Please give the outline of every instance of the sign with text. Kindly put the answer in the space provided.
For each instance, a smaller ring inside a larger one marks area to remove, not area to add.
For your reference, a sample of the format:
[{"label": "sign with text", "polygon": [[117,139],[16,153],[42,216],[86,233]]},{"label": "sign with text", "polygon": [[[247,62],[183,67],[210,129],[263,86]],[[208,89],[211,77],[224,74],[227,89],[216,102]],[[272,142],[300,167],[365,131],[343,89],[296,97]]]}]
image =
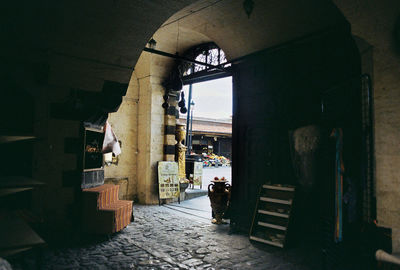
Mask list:
[{"label": "sign with text", "polygon": [[195,185],[199,185],[201,188],[202,184],[203,168],[203,162],[194,162],[193,180],[193,184]]},{"label": "sign with text", "polygon": [[175,198],[179,198],[180,194],[179,183],[178,170],[178,166],[177,162],[167,161],[162,161],[158,163],[159,197],[161,199]]}]

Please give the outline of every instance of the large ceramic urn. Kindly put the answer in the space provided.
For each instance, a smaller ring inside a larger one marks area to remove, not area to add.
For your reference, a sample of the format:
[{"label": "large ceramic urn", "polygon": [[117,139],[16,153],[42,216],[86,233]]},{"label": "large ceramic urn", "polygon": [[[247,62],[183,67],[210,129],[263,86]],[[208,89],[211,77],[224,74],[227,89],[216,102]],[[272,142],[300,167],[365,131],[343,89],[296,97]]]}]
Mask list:
[{"label": "large ceramic urn", "polygon": [[176,124],[176,129],[176,134],[175,134],[177,142],[176,147],[176,160],[178,163],[178,170],[179,180],[184,180],[186,179],[185,166],[185,156],[186,148],[182,143],[182,142],[185,138],[185,133],[186,135],[185,129],[185,125]]},{"label": "large ceramic urn", "polygon": [[210,182],[212,182],[208,187],[208,194],[211,203],[211,207],[215,217],[212,221],[212,223],[217,224],[223,224],[222,218],[227,209],[230,198],[231,190],[231,186],[224,178],[220,179],[216,178]]},{"label": "large ceramic urn", "polygon": [[292,146],[291,152],[294,163],[294,167],[296,175],[299,183],[304,190],[311,191],[312,187],[315,186],[316,182],[318,179],[317,173],[320,166],[320,161],[318,157],[320,155],[321,143],[323,132],[320,126],[314,125],[310,125],[308,126],[300,127],[293,131],[292,136]]}]

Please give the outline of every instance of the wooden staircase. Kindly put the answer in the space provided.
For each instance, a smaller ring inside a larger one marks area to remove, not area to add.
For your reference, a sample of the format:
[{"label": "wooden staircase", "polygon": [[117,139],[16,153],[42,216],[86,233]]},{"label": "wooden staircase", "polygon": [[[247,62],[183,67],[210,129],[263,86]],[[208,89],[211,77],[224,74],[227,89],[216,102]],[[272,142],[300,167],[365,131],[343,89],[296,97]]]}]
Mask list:
[{"label": "wooden staircase", "polygon": [[251,240],[267,244],[277,247],[284,248],[286,244],[288,228],[290,222],[290,218],[295,191],[295,186],[265,184],[261,187],[250,231],[250,240]]}]

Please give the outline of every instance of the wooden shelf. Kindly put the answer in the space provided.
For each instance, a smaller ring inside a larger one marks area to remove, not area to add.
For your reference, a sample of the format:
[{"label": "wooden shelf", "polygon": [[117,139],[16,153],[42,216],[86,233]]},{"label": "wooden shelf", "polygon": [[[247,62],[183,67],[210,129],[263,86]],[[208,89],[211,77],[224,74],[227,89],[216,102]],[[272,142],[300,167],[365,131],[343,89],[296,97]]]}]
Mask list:
[{"label": "wooden shelf", "polygon": [[259,209],[258,212],[259,213],[261,214],[273,216],[285,218],[289,218],[289,215],[287,214],[285,214],[277,212],[270,211],[264,210]]},{"label": "wooden shelf", "polygon": [[8,188],[0,189],[0,197],[6,196],[8,195],[17,193],[29,190],[31,190],[34,188],[32,187],[26,187],[24,188]]},{"label": "wooden shelf", "polygon": [[[40,248],[46,245],[46,242],[20,217],[11,212],[15,208],[13,206],[20,207],[17,201],[16,205],[12,204],[9,208],[6,204],[4,211],[0,213],[0,257],[10,256],[31,249]],[[0,176],[0,197],[10,196],[3,199],[7,200],[11,199],[20,200],[18,196],[12,197],[13,194],[31,190],[37,187],[45,186],[43,182],[37,181],[29,177],[21,176]],[[32,141],[38,138],[30,134],[21,134],[16,133],[12,134],[4,134],[0,134],[0,144],[2,144],[7,148],[11,148],[10,152],[15,148],[20,155],[22,153],[31,154],[32,148],[31,150]],[[29,218],[28,221],[33,220],[32,215],[26,213],[21,210],[19,214],[25,218],[25,217]],[[9,171],[16,171],[18,174],[18,169],[15,169],[16,166],[12,166]],[[26,197],[28,194],[17,194],[30,200],[30,196]],[[26,142],[29,144],[22,144],[19,142]],[[6,169],[4,174],[9,174]],[[25,202],[25,199],[23,199],[24,204],[30,204]],[[9,161],[13,162],[14,158]],[[8,143],[10,145],[4,145]]]},{"label": "wooden shelf", "polygon": [[19,253],[24,252],[28,250],[30,250],[33,248],[31,247],[25,247],[27,248],[14,249],[4,250],[0,251],[0,256],[5,257],[12,256]]},{"label": "wooden shelf", "polygon": [[292,192],[296,189],[293,187],[278,186],[272,185],[266,185],[268,184],[262,186],[264,187],[262,188],[267,189],[277,190],[284,191],[292,191]]},{"label": "wooden shelf", "polygon": [[21,219],[10,215],[0,216],[0,256],[3,252],[6,253],[15,250],[24,249],[37,246],[42,246],[46,244],[44,240],[34,231]]},{"label": "wooden shelf", "polygon": [[44,184],[43,182],[37,181],[31,178],[22,176],[2,176],[4,177],[0,177],[0,189],[9,188],[26,188],[43,186]]},{"label": "wooden shelf", "polygon": [[85,169],[83,169],[83,172],[89,172],[96,171],[100,171],[104,169],[105,168],[101,167],[99,168]]},{"label": "wooden shelf", "polygon": [[17,141],[32,140],[37,138],[34,136],[26,136],[8,135],[0,135],[0,144],[5,143],[15,142]]},{"label": "wooden shelf", "polygon": [[282,204],[290,205],[292,204],[292,200],[283,200],[277,199],[266,197],[260,197],[261,202],[262,201],[275,203]]},{"label": "wooden shelf", "polygon": [[34,211],[27,209],[17,209],[19,210],[15,210],[12,212],[14,216],[20,218],[29,224],[31,224],[36,223],[36,224],[45,222],[44,221],[43,218],[40,214],[34,212]]}]

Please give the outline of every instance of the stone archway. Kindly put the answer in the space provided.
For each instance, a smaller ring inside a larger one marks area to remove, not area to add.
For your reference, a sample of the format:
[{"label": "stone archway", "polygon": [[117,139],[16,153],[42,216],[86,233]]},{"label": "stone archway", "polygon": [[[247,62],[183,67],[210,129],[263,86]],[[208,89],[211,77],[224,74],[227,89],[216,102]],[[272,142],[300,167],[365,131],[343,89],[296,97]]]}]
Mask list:
[{"label": "stone archway", "polygon": [[[218,1],[211,3],[204,1],[199,1],[179,11],[171,17],[152,35],[157,42],[157,49],[171,53],[177,52],[182,53],[191,46],[206,42],[213,41],[225,51],[229,59],[241,57],[255,52],[320,30],[335,24],[343,19],[340,13],[332,4],[311,0],[300,5],[297,1],[278,1],[269,3],[261,2],[257,4],[249,19],[244,11],[241,1],[228,2]],[[137,104],[137,148],[136,161],[130,161],[137,164],[134,168],[140,168],[136,176],[132,175],[132,182],[138,183],[132,185],[131,195],[135,194],[141,202],[150,203],[156,203],[155,196],[150,194],[155,193],[155,162],[162,159],[161,153],[162,147],[162,109],[159,105],[162,101],[162,91],[161,82],[167,75],[174,62],[169,58],[142,53],[135,67],[129,89],[138,89],[135,94],[138,100]]]},{"label": "stone archway", "polygon": [[[213,41],[223,48],[231,59],[236,59],[249,54],[287,42],[297,38],[307,36],[346,21],[345,17],[341,13],[331,2],[309,1],[300,5],[297,1],[281,1],[257,3],[257,7],[248,19],[241,7],[241,1],[236,1],[228,4],[223,1],[216,1],[211,3],[204,1],[199,1],[176,13],[161,26],[160,31],[153,35],[157,41],[160,49],[173,53],[181,51],[187,46],[205,41]],[[154,196],[148,197],[154,185],[154,176],[148,173],[140,176],[136,175],[133,181],[146,181],[153,184],[136,184],[144,188],[141,197],[141,202],[156,203]],[[162,76],[166,75],[165,70],[172,66],[172,62],[155,56],[149,65]],[[136,166],[142,168],[156,169],[151,165],[151,150],[137,151],[138,155],[145,155],[144,160],[145,167]],[[352,9],[344,4],[338,3],[339,7],[350,17],[351,21],[357,23],[360,19],[347,11]],[[136,75],[140,80],[146,80],[148,85],[154,86],[161,83],[155,75],[152,82],[146,78],[150,73],[143,73],[141,77]],[[147,97],[150,102],[162,102],[161,95],[161,88]],[[151,109],[142,108],[145,113],[150,112],[155,115],[160,114],[156,105]],[[145,124],[147,138],[145,142],[155,143],[151,136],[151,132]],[[386,224],[394,224],[390,217],[386,214],[382,214]],[[139,60],[135,74],[141,73],[138,65],[149,60]],[[161,151],[161,145],[158,141],[152,148]],[[355,30],[360,32],[362,37],[366,34],[359,27]],[[137,197],[139,193],[137,189],[132,191]],[[180,37],[177,36],[178,23],[180,30]],[[146,121],[150,121],[156,118],[148,117]],[[185,31],[196,35],[187,34],[185,39]],[[170,31],[162,31],[162,29],[170,29]],[[158,160],[154,157],[153,161]]]},{"label": "stone archway", "polygon": [[[314,123],[317,119],[312,115],[319,113],[317,92],[339,84],[348,77],[357,76],[359,68],[347,22],[336,8],[330,4],[313,6],[310,10],[303,6],[297,17],[291,18],[291,23],[301,22],[307,26],[307,19],[315,12],[324,13],[325,18],[313,17],[312,27],[299,29],[290,28],[287,22],[282,19],[284,12],[281,5],[275,6],[277,14],[275,18],[278,25],[282,24],[282,32],[277,34],[272,26],[269,30],[265,17],[256,17],[253,21],[247,18],[232,22],[233,18],[244,17],[236,10],[223,15],[224,7],[231,10],[238,6],[228,7],[218,2],[207,18],[208,23],[202,24],[202,12],[186,16],[184,10],[175,15],[162,26],[153,36],[158,45],[157,49],[171,53],[175,51],[183,51],[189,46],[212,40],[222,47],[231,58],[240,58],[237,70],[239,76],[234,79],[237,83],[234,96],[236,107],[234,112],[242,115],[233,125],[239,127],[234,140],[234,162],[245,161],[234,173],[238,188],[234,190],[233,197],[237,201],[234,221],[247,230],[254,205],[259,184],[264,181],[264,163],[283,163],[288,160],[288,155],[279,155],[273,162],[269,156],[279,151],[269,150],[278,145],[286,145],[283,141],[273,139],[285,134],[285,129]],[[138,187],[136,191],[140,201],[147,203],[156,203],[156,184],[155,163],[163,158],[163,135],[162,131],[164,116],[161,106],[163,92],[162,83],[173,64],[173,60],[157,56],[142,55],[138,62],[135,72],[140,73],[145,70],[138,78],[144,82],[146,93],[139,94],[138,115],[142,116],[137,125],[147,128],[143,130],[138,129],[138,149],[142,147],[137,159],[138,177]],[[283,178],[290,178],[290,173],[283,173],[285,165],[280,165],[279,172],[271,172],[266,177],[280,178],[283,183],[288,183]],[[301,106],[292,101],[281,107],[281,102],[287,99],[300,99]],[[266,121],[264,116],[269,114],[280,115],[278,118]],[[288,122],[282,126],[275,126],[276,119]],[[257,51],[282,43],[286,44],[261,52]],[[265,140],[266,136],[277,144],[271,147]],[[342,119],[343,115],[338,114],[328,121]],[[284,84],[293,79],[284,76],[294,76],[296,83]],[[347,59],[340,55],[339,49],[343,49]],[[320,73],[320,77],[312,75],[313,69]],[[271,132],[267,129],[281,128],[278,132]],[[291,9],[297,6],[291,2],[287,2]],[[314,21],[320,19],[321,23],[317,28]],[[268,93],[265,84],[274,89]],[[267,6],[261,6],[260,10],[266,11]],[[308,36],[308,37],[294,41],[297,37]],[[289,89],[300,88],[298,93]],[[222,25],[219,17],[226,19]],[[289,122],[285,117],[294,117]],[[280,67],[276,70],[272,63]],[[251,160],[256,155],[257,161]],[[276,99],[272,103],[269,98]],[[287,108],[294,105],[294,109]],[[270,39],[265,37],[271,35]],[[305,99],[300,96],[305,95]]]},{"label": "stone archway", "polygon": [[[396,168],[399,159],[398,112],[400,79],[398,73],[399,57],[392,45],[392,30],[400,8],[400,1],[380,1],[373,5],[368,1],[351,2],[342,0],[328,1],[309,0],[305,1],[286,0],[259,1],[248,19],[242,8],[242,1],[195,1],[191,0],[162,2],[138,0],[134,1],[103,1],[80,3],[65,1],[39,4],[24,0],[24,9],[20,9],[20,3],[8,2],[5,6],[5,38],[3,54],[3,67],[18,84],[35,92],[38,121],[34,123],[35,135],[46,139],[36,145],[33,154],[38,163],[32,174],[48,184],[48,202],[45,207],[52,223],[69,219],[69,205],[75,201],[72,184],[63,181],[63,171],[76,169],[75,159],[62,151],[62,143],[66,137],[77,136],[77,123],[51,119],[48,112],[50,104],[61,100],[68,96],[70,89],[84,89],[90,91],[100,91],[105,80],[126,83],[131,80],[133,86],[139,80],[148,80],[131,72],[146,42],[163,23],[165,28],[177,21],[222,46],[231,59],[287,42],[293,39],[313,33],[346,19],[351,23],[353,34],[360,36],[374,47],[374,68],[376,136],[377,200],[378,221],[380,225],[393,228],[393,250],[400,250],[399,198],[398,193],[399,174]],[[139,118],[139,97],[133,92],[123,101],[132,105],[134,117]],[[136,142],[128,156],[135,156],[145,153],[144,164],[150,164],[149,152],[140,152]],[[138,173],[132,172],[131,196],[137,196]],[[133,122],[130,133],[137,134],[139,123]],[[139,168],[136,161],[126,165],[134,170]],[[7,121],[16,121],[18,117],[7,115]],[[147,125],[139,127],[151,133]],[[144,201],[152,202],[143,192]],[[54,206],[51,202],[56,200],[60,203]],[[120,172],[114,170],[113,174],[118,176]],[[167,37],[172,43],[175,38]],[[146,143],[152,140],[148,136]],[[143,179],[151,176],[143,175]],[[25,115],[31,114],[23,111]]]}]

